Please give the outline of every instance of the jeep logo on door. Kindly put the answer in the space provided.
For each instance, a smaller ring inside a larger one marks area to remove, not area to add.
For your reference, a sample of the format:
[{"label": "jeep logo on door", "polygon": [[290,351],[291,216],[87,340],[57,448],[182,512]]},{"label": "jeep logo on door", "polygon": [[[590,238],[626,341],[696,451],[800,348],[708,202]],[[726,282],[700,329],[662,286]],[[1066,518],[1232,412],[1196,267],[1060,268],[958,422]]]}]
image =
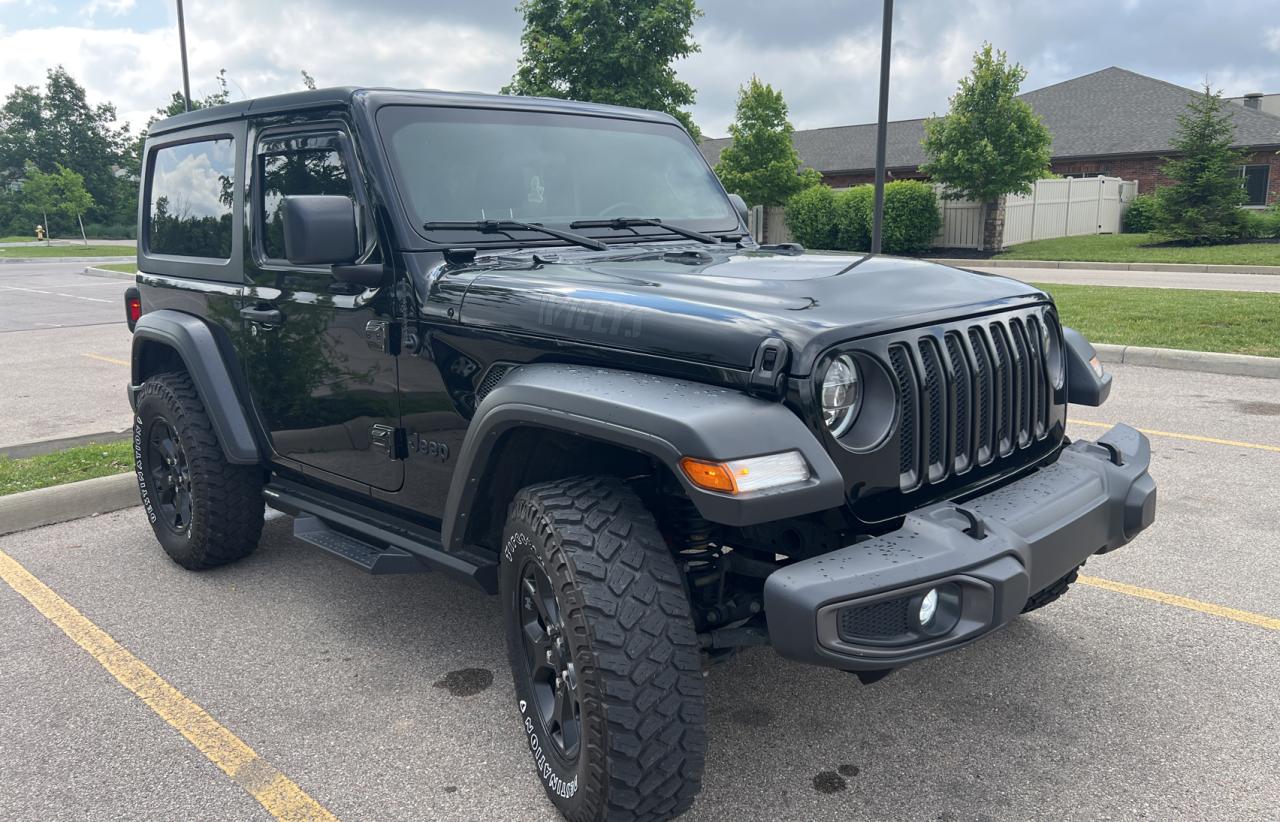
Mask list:
[{"label": "jeep logo on door", "polygon": [[445,443],[427,439],[416,433],[409,434],[408,443],[409,449],[414,453],[421,454],[445,462],[449,459],[450,453],[449,445]]}]

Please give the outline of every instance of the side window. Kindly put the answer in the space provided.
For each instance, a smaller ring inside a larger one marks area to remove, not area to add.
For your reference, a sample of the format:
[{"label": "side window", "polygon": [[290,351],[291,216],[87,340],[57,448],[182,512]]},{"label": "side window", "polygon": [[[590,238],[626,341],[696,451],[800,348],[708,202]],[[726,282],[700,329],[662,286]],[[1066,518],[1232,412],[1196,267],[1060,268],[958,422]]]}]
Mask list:
[{"label": "side window", "polygon": [[232,210],[234,187],[234,141],[230,138],[220,138],[158,148],[153,155],[149,193],[147,239],[149,253],[223,260],[230,259],[232,244]]},{"label": "side window", "polygon": [[265,256],[270,259],[284,259],[285,253],[283,238],[283,197],[293,195],[336,195],[354,198],[353,187],[342,157],[331,135],[272,141],[264,145],[258,157],[260,186],[257,212]]}]

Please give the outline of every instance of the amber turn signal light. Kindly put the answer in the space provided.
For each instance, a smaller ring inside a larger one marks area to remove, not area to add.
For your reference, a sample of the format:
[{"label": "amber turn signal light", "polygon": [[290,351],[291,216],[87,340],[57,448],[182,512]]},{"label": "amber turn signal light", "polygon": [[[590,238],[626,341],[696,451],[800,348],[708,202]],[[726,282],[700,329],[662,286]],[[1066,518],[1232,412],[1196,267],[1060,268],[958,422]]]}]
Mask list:
[{"label": "amber turn signal light", "polygon": [[690,481],[696,486],[709,490],[731,493],[736,493],[737,487],[734,478],[725,464],[700,460],[689,457],[685,457],[680,460],[680,467]]}]

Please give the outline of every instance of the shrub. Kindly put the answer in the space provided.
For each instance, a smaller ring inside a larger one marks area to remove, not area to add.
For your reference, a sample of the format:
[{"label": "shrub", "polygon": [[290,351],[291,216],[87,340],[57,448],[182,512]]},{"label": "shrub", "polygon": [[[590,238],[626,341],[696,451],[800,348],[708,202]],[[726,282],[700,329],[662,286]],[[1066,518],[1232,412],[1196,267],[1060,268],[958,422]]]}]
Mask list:
[{"label": "shrub", "polygon": [[1123,216],[1123,231],[1127,233],[1147,233],[1153,231],[1156,226],[1156,218],[1157,200],[1155,195],[1150,193],[1136,196],[1129,205]]},{"label": "shrub", "polygon": [[132,224],[110,224],[89,223],[85,224],[85,235],[91,239],[136,239],[136,226]]},{"label": "shrub", "polygon": [[1275,239],[1280,238],[1280,202],[1265,210],[1260,211],[1250,210],[1242,210],[1243,228],[1243,236],[1250,239]]},{"label": "shrub", "polygon": [[941,223],[935,191],[929,184],[914,180],[902,180],[887,184],[885,188],[884,221],[882,236],[883,252],[891,254],[914,254],[923,252],[930,248]]},{"label": "shrub", "polygon": [[810,249],[831,249],[836,247],[836,210],[835,205],[836,193],[829,187],[818,184],[792,195],[785,206],[785,217],[786,223],[795,241]]},{"label": "shrub", "polygon": [[835,242],[834,249],[849,251],[868,251],[870,247],[871,225],[874,194],[873,186],[861,185],[835,193]]}]

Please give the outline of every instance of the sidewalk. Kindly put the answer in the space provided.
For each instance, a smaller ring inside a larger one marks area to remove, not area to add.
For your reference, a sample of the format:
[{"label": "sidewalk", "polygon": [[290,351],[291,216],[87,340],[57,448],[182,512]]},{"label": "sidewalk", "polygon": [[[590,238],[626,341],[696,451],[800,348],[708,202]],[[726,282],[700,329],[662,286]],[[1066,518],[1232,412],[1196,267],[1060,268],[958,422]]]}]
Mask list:
[{"label": "sidewalk", "polygon": [[1280,293],[1280,275],[1239,273],[1170,271],[1166,270],[1112,270],[1092,268],[1061,268],[1039,267],[1032,263],[1017,265],[1020,261],[1007,261],[997,266],[983,260],[954,260],[946,264],[1004,276],[1024,281],[1059,284],[1231,291]]}]

